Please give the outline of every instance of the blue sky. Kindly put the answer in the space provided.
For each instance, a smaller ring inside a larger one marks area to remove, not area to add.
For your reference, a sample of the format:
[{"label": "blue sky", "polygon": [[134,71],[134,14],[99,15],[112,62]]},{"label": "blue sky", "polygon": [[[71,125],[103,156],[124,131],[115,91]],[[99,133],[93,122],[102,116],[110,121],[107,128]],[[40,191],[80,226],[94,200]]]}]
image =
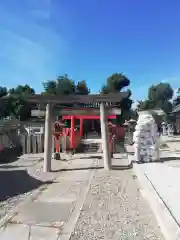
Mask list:
[{"label": "blue sky", "polygon": [[85,79],[93,92],[97,92],[105,81],[108,76],[115,72],[123,72],[131,81],[131,88],[134,99],[141,99],[145,97],[150,84],[162,82],[170,82],[174,88],[180,87],[179,81],[180,77],[180,4],[179,0],[153,0],[149,1],[139,0],[127,0],[125,1],[113,0],[0,0],[0,85],[11,87],[20,84],[29,84],[38,91],[42,91],[42,81],[54,79],[57,76],[66,73],[75,80],[81,80]]}]

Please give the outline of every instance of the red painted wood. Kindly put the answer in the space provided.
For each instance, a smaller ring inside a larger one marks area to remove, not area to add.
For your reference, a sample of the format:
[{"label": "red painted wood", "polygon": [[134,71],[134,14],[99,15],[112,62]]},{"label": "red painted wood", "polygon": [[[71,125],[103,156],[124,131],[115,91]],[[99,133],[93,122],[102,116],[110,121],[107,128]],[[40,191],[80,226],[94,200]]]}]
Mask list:
[{"label": "red painted wood", "polygon": [[75,117],[73,116],[71,116],[71,125],[70,140],[71,148],[75,149],[74,148],[75,146],[75,132],[74,134],[75,122],[74,124]]},{"label": "red painted wood", "polygon": [[83,120],[84,119],[80,118],[80,137],[82,137],[83,133]]},{"label": "red painted wood", "polygon": [[[74,116],[74,119],[81,119],[82,118],[84,120],[92,120],[90,119],[95,120],[99,120],[100,118],[100,116],[88,116],[80,115],[78,116]],[[116,119],[116,115],[110,115],[109,114],[108,119]],[[62,118],[65,120],[71,119],[72,116],[63,116]]]}]

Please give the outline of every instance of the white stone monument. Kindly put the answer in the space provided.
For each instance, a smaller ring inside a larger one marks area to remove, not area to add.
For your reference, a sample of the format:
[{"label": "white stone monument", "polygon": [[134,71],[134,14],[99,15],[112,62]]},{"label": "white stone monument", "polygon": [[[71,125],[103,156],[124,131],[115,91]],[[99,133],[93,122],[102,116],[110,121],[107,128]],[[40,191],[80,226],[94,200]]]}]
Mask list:
[{"label": "white stone monument", "polygon": [[168,136],[173,136],[174,134],[174,128],[172,124],[168,124],[167,126],[167,130]]},{"label": "white stone monument", "polygon": [[147,111],[141,111],[143,112],[139,112],[139,116],[133,137],[134,145],[135,156],[135,160],[138,162],[147,162],[159,160],[160,156],[159,155],[159,136],[156,123],[151,113]]}]

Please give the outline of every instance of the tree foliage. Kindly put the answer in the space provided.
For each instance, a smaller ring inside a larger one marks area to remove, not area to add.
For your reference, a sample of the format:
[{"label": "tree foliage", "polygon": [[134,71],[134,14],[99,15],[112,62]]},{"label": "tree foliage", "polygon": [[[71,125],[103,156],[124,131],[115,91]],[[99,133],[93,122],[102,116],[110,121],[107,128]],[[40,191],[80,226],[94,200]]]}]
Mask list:
[{"label": "tree foliage", "polygon": [[120,73],[115,73],[113,74],[107,78],[106,83],[102,88],[101,92],[102,94],[115,93],[119,92],[125,87],[129,86],[130,82],[130,81],[124,74]]},{"label": "tree foliage", "polygon": [[78,81],[77,85],[76,86],[76,94],[87,95],[90,93],[90,89],[89,89],[85,80],[81,80],[83,81]]},{"label": "tree foliage", "polygon": [[6,87],[0,87],[0,98],[7,95],[8,91]]},{"label": "tree foliage", "polygon": [[25,85],[19,85],[15,88],[10,89],[8,93],[9,93],[10,96],[16,95],[16,98],[14,99],[9,101],[7,107],[9,115],[12,113],[18,118],[23,121],[31,117],[31,109],[36,105],[26,102],[26,96],[35,94],[35,90],[28,85],[27,84]]},{"label": "tree foliage", "polygon": [[[116,93],[121,92],[123,88],[128,87],[130,83],[130,81],[124,74],[120,73],[115,73],[113,74],[107,78],[106,84],[104,85],[103,86],[101,90],[101,94]],[[133,101],[130,99],[131,93],[129,90],[129,94],[128,98],[123,99],[119,104],[117,101],[116,105],[121,108],[122,113],[118,120],[121,124],[122,123],[126,120],[128,120],[131,116],[131,111],[130,111]]]},{"label": "tree foliage", "polygon": [[[30,117],[31,110],[37,106],[33,104],[26,102],[26,96],[35,94],[35,90],[26,84],[24,85],[19,85],[16,87],[8,90],[4,87],[0,87],[0,98],[8,94],[11,96],[16,94],[16,98],[11,98],[3,109],[4,115],[11,115],[12,112],[16,117],[22,119],[20,120],[25,120]],[[50,95],[56,95],[60,96],[65,95],[74,94],[89,95],[90,91],[85,80],[78,81],[77,83],[73,80],[66,74],[64,75],[58,76],[55,80],[51,80],[43,82],[43,86],[44,90],[41,94]],[[120,73],[115,73],[107,78],[106,84],[102,87],[101,94],[114,93],[120,92],[124,88],[129,86],[130,81],[124,74]],[[130,98],[131,93],[129,90],[129,96],[121,102],[116,102],[117,106],[121,108],[122,112],[121,120],[122,122],[130,117],[132,101]]]},{"label": "tree foliage", "polygon": [[64,95],[75,94],[75,90],[76,90],[75,84],[73,80],[69,78],[67,74],[66,74],[62,76],[58,76],[56,80],[47,81],[43,83],[43,86],[46,94],[55,95]]},{"label": "tree foliage", "polygon": [[61,96],[62,95],[77,94],[81,94],[86,95],[90,93],[90,91],[85,80],[79,81],[76,85],[75,83],[71,78],[70,79],[66,73],[65,75],[57,77],[57,79],[55,80],[47,81],[43,83],[44,90],[44,94],[57,95]]},{"label": "tree foliage", "polygon": [[139,101],[138,107],[137,105],[138,110],[142,110],[157,109],[161,108],[160,109],[164,110],[165,113],[168,113],[172,111],[172,103],[169,101],[172,99],[173,95],[173,90],[170,84],[168,83],[159,83],[159,84],[151,86],[148,91],[148,97],[147,99],[143,101]]},{"label": "tree foliage", "polygon": [[172,99],[173,95],[173,90],[170,84],[168,83],[160,83],[156,85],[152,85],[149,89],[148,94],[148,99],[154,101],[170,101],[168,100]]},{"label": "tree foliage", "polygon": [[[3,103],[0,103],[0,118],[2,118],[8,116],[8,111]],[[2,87],[1,85],[0,90],[0,98],[6,96],[8,93],[8,91],[6,87]]]}]

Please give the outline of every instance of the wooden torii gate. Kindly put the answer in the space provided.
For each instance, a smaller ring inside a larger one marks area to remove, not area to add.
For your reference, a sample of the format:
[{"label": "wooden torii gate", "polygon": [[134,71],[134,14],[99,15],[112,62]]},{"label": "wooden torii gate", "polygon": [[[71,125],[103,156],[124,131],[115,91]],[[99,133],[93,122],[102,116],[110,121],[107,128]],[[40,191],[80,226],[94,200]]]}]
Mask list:
[{"label": "wooden torii gate", "polygon": [[[100,103],[100,118],[101,126],[102,146],[104,162],[104,168],[110,171],[111,165],[111,155],[109,150],[108,141],[108,129],[107,112],[106,103],[118,103],[129,96],[129,91],[113,94],[97,95],[77,95],[55,96],[46,96],[38,94],[26,96],[26,101],[33,103],[42,104],[46,104],[45,125],[45,129],[44,152],[44,166],[43,168],[44,172],[51,172],[52,150],[52,132],[53,114],[52,110],[54,105],[61,104],[86,104],[93,103],[91,104]],[[14,94],[13,98],[17,98]],[[5,97],[5,99],[12,97]]]}]

